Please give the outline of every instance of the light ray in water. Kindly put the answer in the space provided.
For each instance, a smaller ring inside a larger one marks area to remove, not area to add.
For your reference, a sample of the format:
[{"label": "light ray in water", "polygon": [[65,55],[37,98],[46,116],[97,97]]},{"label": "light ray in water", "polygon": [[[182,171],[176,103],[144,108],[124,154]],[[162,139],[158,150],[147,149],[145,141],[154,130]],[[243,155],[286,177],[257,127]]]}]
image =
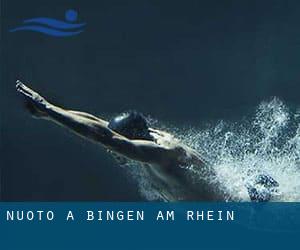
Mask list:
[{"label": "light ray in water", "polygon": [[[274,178],[279,184],[279,191],[273,200],[278,201],[300,201],[300,121],[299,112],[291,112],[285,104],[276,97],[271,100],[262,102],[256,110],[255,114],[248,118],[234,123],[223,121],[210,125],[208,129],[202,130],[193,129],[188,131],[184,130],[176,129],[176,135],[185,143],[200,152],[206,160],[215,168],[220,185],[219,189],[226,194],[228,198],[238,201],[249,201],[246,184],[252,181],[258,174],[263,173],[268,174]],[[155,187],[151,183],[151,178],[145,170],[145,168],[135,167],[134,164],[129,164],[131,174],[137,181],[141,192],[146,198],[151,200],[161,198],[163,199],[160,188]],[[190,168],[191,174],[194,180],[198,178],[203,178],[196,168]],[[208,179],[210,177],[204,177],[209,181],[216,181]]]}]

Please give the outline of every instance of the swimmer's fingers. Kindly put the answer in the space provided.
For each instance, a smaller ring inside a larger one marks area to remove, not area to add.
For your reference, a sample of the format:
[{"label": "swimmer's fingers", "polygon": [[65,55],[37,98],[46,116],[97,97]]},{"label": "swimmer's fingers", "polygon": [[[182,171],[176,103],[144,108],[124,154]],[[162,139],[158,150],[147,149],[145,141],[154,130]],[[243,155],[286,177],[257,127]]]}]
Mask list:
[{"label": "swimmer's fingers", "polygon": [[44,98],[21,82],[22,81],[17,80],[16,83],[16,90],[21,94],[28,100],[33,102],[41,104],[41,103],[45,102]]},{"label": "swimmer's fingers", "polygon": [[[17,80],[16,85],[16,89],[21,95],[25,97],[27,104],[26,102],[26,107],[30,106],[29,110],[33,110],[35,111],[34,113],[36,114],[41,112],[44,111],[45,108],[47,104],[48,104],[46,100],[36,92],[31,89],[21,82],[22,81]],[[40,113],[38,116],[42,116]]]},{"label": "swimmer's fingers", "polygon": [[34,91],[21,82],[22,81],[17,80],[16,83],[16,90],[20,93],[25,97],[28,99],[30,99],[34,100],[39,99],[41,98],[39,94]]},{"label": "swimmer's fingers", "polygon": [[32,98],[34,94],[33,95],[33,91],[20,81],[18,79],[16,82],[16,90],[25,97],[28,98]]}]

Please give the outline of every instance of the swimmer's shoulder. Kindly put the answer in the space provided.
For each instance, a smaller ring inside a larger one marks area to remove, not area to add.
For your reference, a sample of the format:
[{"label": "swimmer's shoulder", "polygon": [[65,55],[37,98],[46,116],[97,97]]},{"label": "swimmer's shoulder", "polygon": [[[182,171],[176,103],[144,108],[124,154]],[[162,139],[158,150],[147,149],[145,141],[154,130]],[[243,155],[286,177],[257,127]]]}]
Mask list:
[{"label": "swimmer's shoulder", "polygon": [[178,162],[179,165],[184,166],[193,165],[197,165],[202,166],[206,164],[203,158],[197,151],[183,144],[179,143],[179,144],[174,145],[170,148],[171,150],[170,151],[173,159]]}]

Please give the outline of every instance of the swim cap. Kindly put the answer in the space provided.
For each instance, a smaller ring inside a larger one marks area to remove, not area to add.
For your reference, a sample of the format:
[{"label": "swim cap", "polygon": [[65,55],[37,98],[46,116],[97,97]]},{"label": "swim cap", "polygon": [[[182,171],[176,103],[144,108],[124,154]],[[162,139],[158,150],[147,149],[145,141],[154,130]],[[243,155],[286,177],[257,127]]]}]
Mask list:
[{"label": "swim cap", "polygon": [[110,120],[108,127],[112,130],[130,139],[134,139],[153,140],[153,139],[149,132],[148,128],[149,128],[147,119],[146,119],[144,115],[138,112],[134,111],[128,111],[130,112],[126,112],[122,113]]}]

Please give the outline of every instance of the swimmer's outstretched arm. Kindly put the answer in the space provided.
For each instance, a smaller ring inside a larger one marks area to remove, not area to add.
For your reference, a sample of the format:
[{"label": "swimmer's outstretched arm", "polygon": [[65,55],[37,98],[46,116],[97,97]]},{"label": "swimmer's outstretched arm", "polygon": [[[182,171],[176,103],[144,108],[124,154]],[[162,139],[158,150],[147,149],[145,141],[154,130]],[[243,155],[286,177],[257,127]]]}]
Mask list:
[{"label": "swimmer's outstretched arm", "polygon": [[37,117],[53,121],[68,128],[83,137],[91,140],[100,143],[111,150],[121,154],[131,159],[149,163],[155,163],[160,164],[169,159],[172,154],[172,149],[162,147],[151,141],[139,140],[130,140],[121,135],[118,134],[108,128],[108,122],[90,114],[82,112],[63,109],[50,103],[44,98],[19,81],[17,81],[16,90],[24,96],[27,101],[38,115]]}]

